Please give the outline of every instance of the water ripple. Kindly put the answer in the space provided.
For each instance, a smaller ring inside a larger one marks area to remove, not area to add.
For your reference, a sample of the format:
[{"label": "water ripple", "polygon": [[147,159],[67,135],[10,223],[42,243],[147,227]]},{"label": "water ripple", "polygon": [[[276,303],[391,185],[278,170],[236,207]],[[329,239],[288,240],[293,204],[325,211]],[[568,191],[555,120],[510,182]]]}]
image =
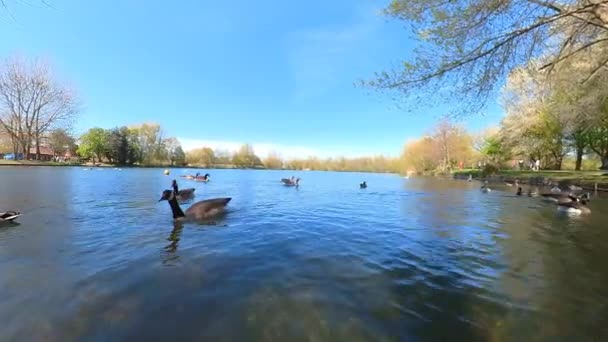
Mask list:
[{"label": "water ripple", "polygon": [[[291,173],[230,170],[211,170],[213,181],[205,185],[179,180],[181,187],[196,187],[197,199],[221,196],[233,196],[228,214],[214,225],[173,224],[167,202],[157,203],[161,191],[170,187],[170,179],[156,169],[88,172],[66,168],[2,169],[5,182],[0,207],[18,206],[25,213],[18,226],[0,228],[0,286],[5,294],[0,300],[0,318],[5,326],[3,338],[9,341],[34,340],[151,340],[166,339],[193,340],[316,340],[320,341],[467,340],[593,340],[607,332],[600,319],[606,314],[608,272],[603,263],[608,253],[605,199],[594,199],[591,216],[571,217],[558,216],[553,205],[499,191],[481,195],[475,183],[422,178],[405,180],[393,175],[345,174],[310,172],[294,173],[304,180],[298,189],[284,187],[277,181]],[[45,188],[34,182],[28,192],[26,179],[56,179]],[[359,190],[357,184],[366,179],[369,189]]]}]

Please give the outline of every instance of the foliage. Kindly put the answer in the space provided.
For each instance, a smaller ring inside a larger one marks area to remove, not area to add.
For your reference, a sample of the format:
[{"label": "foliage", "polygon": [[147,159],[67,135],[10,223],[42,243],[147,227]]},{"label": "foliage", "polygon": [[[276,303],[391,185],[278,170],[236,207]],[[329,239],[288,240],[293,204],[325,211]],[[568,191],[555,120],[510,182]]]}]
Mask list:
[{"label": "foliage", "polygon": [[48,144],[53,151],[57,155],[61,155],[67,152],[74,152],[76,147],[75,140],[73,136],[65,129],[61,128],[58,128],[51,131],[48,135]]},{"label": "foliage", "polygon": [[492,163],[496,165],[500,165],[504,162],[509,158],[509,151],[504,147],[503,143],[498,135],[493,135],[485,138],[483,145],[481,148],[480,153],[488,159]]},{"label": "foliage", "polygon": [[484,177],[487,176],[497,174],[500,168],[497,165],[492,163],[489,163],[485,165],[482,170],[482,174]]},{"label": "foliage", "polygon": [[[419,43],[411,59],[404,62],[402,68],[381,73],[367,84],[375,88],[399,91],[406,95],[414,95],[424,101],[416,101],[416,105],[439,99],[446,99],[452,103],[460,104],[461,113],[479,111],[494,92],[497,84],[512,70],[527,63],[535,57],[545,56],[544,63],[538,67],[549,72],[564,63],[571,63],[594,48],[607,46],[608,40],[608,5],[605,1],[513,0],[393,0],[384,13],[390,17],[405,22],[407,27],[413,30]],[[583,77],[587,77],[608,62],[605,56],[597,60]]]},{"label": "foliage", "polygon": [[547,77],[548,71],[538,71],[543,64],[542,60],[532,61],[528,66],[517,69],[510,75],[504,91],[503,101],[506,111],[506,115],[501,124],[501,136],[515,154],[533,159],[541,159],[546,168],[560,169],[564,160],[569,154],[576,156],[575,169],[581,169],[584,156],[590,152],[600,157],[603,170],[608,168],[608,126],[606,100],[608,96],[608,88],[604,86],[608,81],[608,72],[607,68],[595,69],[596,65],[605,58],[607,49],[594,46],[588,54],[581,54],[576,60],[562,63],[554,68],[556,75],[551,78]]},{"label": "foliage", "polygon": [[302,170],[338,171],[378,172],[399,172],[399,165],[398,160],[385,157],[380,155],[380,156],[369,157],[347,158],[342,157],[336,158],[319,159],[315,157],[309,157],[305,159],[292,159],[284,162],[285,169]]},{"label": "foliage", "polygon": [[[163,143],[166,150],[166,154],[172,166],[173,165],[184,165],[186,160],[186,156],[178,140],[173,137],[171,137],[164,140]],[[162,157],[163,153],[160,153],[158,155]]]},{"label": "foliage", "polygon": [[84,159],[88,159],[92,158],[94,162],[96,157],[99,163],[105,155],[107,151],[108,147],[108,132],[102,128],[95,127],[90,129],[84,134],[80,138],[80,142],[78,150],[78,154]]},{"label": "foliage", "polygon": [[107,131],[108,145],[106,156],[110,162],[112,162],[118,165],[134,165],[139,159],[139,148],[137,144],[137,136],[130,129],[125,126],[119,128],[115,128]]},{"label": "foliage", "polygon": [[259,157],[255,154],[252,146],[248,144],[245,144],[235,153],[232,159],[233,165],[240,168],[251,168],[262,167],[263,165]]},{"label": "foliage", "polygon": [[404,169],[408,170],[421,172],[430,171],[448,172],[460,165],[469,165],[472,161],[474,157],[473,146],[473,137],[469,134],[461,127],[446,119],[442,119],[433,130],[432,134],[427,135],[420,139],[407,143],[401,157]]},{"label": "foliage", "polygon": [[159,125],[153,124],[143,124],[138,126],[114,128],[109,130],[94,127],[80,137],[81,143],[78,152],[84,159],[95,158],[100,162],[105,158],[107,162],[119,165],[184,165],[186,156],[178,140],[172,137],[164,139]]},{"label": "foliage", "polygon": [[216,164],[216,158],[213,149],[207,147],[203,147],[186,152],[186,162],[187,164],[203,166],[208,168]]},{"label": "foliage", "polygon": [[283,161],[279,155],[279,154],[275,152],[271,152],[264,160],[263,163],[266,169],[281,169],[283,166]]}]

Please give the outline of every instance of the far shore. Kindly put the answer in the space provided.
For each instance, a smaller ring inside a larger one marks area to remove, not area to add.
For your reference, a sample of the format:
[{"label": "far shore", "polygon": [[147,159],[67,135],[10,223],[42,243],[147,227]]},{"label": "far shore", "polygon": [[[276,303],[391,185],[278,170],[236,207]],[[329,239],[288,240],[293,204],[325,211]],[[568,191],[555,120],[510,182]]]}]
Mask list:
[{"label": "far shore", "polygon": [[321,171],[344,172],[377,173],[396,174],[393,172],[373,172],[354,170],[306,170],[284,169],[275,169],[260,167],[244,168],[229,164],[217,164],[208,166],[202,165],[120,165],[104,163],[94,163],[90,162],[84,163],[54,162],[48,161],[26,160],[15,161],[13,160],[0,160],[0,167],[4,166],[17,167],[72,167],[95,168],[156,168],[179,169],[224,169],[247,170],[258,170],[281,171]]},{"label": "far shore", "polygon": [[[123,165],[104,163],[96,163],[88,162],[84,163],[64,162],[41,161],[35,160],[21,160],[17,161],[11,160],[0,160],[0,166],[20,166],[24,167],[37,166],[70,167],[83,167],[88,168],[92,167],[101,168],[169,168],[176,169],[174,168],[211,169],[238,169],[240,168],[233,165],[215,165],[207,167],[195,165]],[[264,169],[262,168],[249,168],[252,169]]]}]

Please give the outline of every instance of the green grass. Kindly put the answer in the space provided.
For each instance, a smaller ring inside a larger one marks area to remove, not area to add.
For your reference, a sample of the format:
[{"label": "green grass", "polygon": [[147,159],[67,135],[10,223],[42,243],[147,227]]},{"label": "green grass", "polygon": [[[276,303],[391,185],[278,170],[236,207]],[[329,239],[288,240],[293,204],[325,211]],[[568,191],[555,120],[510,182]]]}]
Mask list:
[{"label": "green grass", "polygon": [[[509,180],[518,179],[522,180],[530,178],[535,178],[542,177],[557,181],[582,182],[594,182],[608,184],[608,172],[602,171],[595,171],[547,170],[542,170],[538,172],[529,170],[518,171],[514,170],[501,170],[494,175],[502,176]],[[461,170],[453,172],[455,176],[466,177],[470,174],[475,178],[479,178],[483,177],[482,170],[474,169],[468,170]]]},{"label": "green grass", "polygon": [[79,163],[73,163],[57,162],[48,161],[26,160],[17,160],[19,161],[12,160],[8,160],[0,159],[0,165],[13,166],[69,166],[82,165]]}]

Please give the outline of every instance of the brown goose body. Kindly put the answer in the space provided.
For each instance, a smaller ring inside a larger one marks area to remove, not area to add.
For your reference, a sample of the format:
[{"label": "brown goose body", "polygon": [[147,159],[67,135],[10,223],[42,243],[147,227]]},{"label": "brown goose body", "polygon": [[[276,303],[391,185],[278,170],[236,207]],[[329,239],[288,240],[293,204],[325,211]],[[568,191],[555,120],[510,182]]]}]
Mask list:
[{"label": "brown goose body", "polygon": [[224,198],[217,198],[200,201],[192,204],[184,213],[179,205],[178,200],[179,192],[176,181],[174,180],[172,185],[174,190],[164,190],[159,201],[167,200],[171,208],[174,219],[184,221],[190,220],[197,221],[201,221],[213,218],[223,213],[228,202],[232,199],[228,197]]},{"label": "brown goose body", "polygon": [[188,201],[193,199],[195,194],[195,190],[197,189],[191,188],[187,189],[185,189],[179,190],[179,191],[177,195],[177,200],[181,202],[182,201]]},{"label": "brown goose body", "polygon": [[231,201],[231,198],[227,197],[225,198],[217,198],[200,201],[195,203],[191,206],[185,211],[185,217],[193,219],[198,221],[207,219],[215,217],[223,213],[227,204]]},{"label": "brown goose body", "polygon": [[281,179],[281,183],[282,182],[287,186],[298,186],[299,184],[300,179],[299,178],[295,179],[292,176],[292,179],[284,178]]},{"label": "brown goose body", "polygon": [[561,204],[567,203],[574,202],[581,200],[589,201],[590,197],[587,193],[580,196],[567,192],[561,192],[559,193],[542,193],[541,195],[544,199]]},{"label": "brown goose body", "polygon": [[578,201],[564,202],[558,202],[558,210],[565,212],[577,214],[590,214],[591,210],[586,206],[587,202],[584,200],[580,201],[576,200]]}]

